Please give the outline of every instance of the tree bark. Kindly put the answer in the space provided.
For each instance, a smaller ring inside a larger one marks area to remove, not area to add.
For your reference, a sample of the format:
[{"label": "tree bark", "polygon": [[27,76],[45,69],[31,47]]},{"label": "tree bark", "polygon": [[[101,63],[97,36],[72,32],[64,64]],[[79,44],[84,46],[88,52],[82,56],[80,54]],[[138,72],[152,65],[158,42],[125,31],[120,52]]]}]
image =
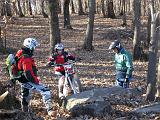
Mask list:
[{"label": "tree bark", "polygon": [[63,4],[64,9],[63,7],[64,12],[63,10],[64,16],[64,28],[68,29],[72,29],[71,22],[70,24],[70,19],[69,6],[70,0],[64,0],[64,6]]},{"label": "tree bark", "polygon": [[93,39],[93,34],[94,22],[95,8],[95,0],[89,0],[89,12],[88,23],[87,27],[86,34],[83,46],[83,50],[84,49],[88,51],[94,50],[93,49],[92,43]]},{"label": "tree bark", "polygon": [[23,15],[22,10],[20,0],[17,0],[18,7],[18,11],[19,17],[24,17],[24,13]]},{"label": "tree bark", "polygon": [[5,0],[5,4],[6,16],[12,16],[11,8],[11,4],[9,3],[11,3],[10,0]]},{"label": "tree bark", "polygon": [[73,1],[74,0],[71,0],[70,3],[70,7],[71,13],[77,13],[75,11],[75,7]]},{"label": "tree bark", "polygon": [[158,68],[157,81],[157,87],[156,100],[159,101],[160,101],[160,56],[159,58]]},{"label": "tree bark", "polygon": [[48,0],[49,12],[49,16],[50,30],[50,48],[51,46],[50,50],[51,48],[50,52],[52,53],[54,49],[55,44],[60,43],[61,41],[60,35],[59,22],[57,10],[57,0],[52,1],[54,0]]},{"label": "tree bark", "polygon": [[113,0],[109,0],[108,2],[108,6],[107,10],[108,8],[107,13],[108,11],[107,16],[108,18],[112,18],[112,19],[116,18],[115,15],[113,7]]},{"label": "tree bark", "polygon": [[104,0],[101,0],[101,4],[102,8],[101,6],[102,10],[102,12],[104,19],[106,16],[104,4]]},{"label": "tree bark", "polygon": [[29,15],[33,15],[32,9],[31,6],[31,2],[32,1],[28,0],[28,4],[29,12],[28,10],[29,14]]},{"label": "tree bark", "polygon": [[122,26],[126,26],[127,25],[126,18],[126,9],[125,5],[126,1],[124,0],[123,1],[123,14],[122,19],[123,21]]},{"label": "tree bark", "polygon": [[156,29],[158,24],[157,25],[158,21],[158,14],[154,13],[153,6],[154,5],[150,5],[151,13],[151,38],[149,50],[149,58],[148,67],[147,82],[147,87],[146,100],[149,101],[153,101],[155,100],[156,84],[156,68],[157,60],[158,44],[158,32],[160,32]]},{"label": "tree bark", "polygon": [[147,11],[149,11],[148,15],[148,19],[147,32],[147,40],[146,47],[149,48],[150,39],[151,33],[151,14],[150,10]]},{"label": "tree bark", "polygon": [[0,52],[4,52],[4,48],[3,41],[1,35],[1,25],[0,28]]},{"label": "tree bark", "polygon": [[13,15],[16,15],[14,16],[18,15],[18,11],[16,5],[16,1],[12,1],[13,9]]},{"label": "tree bark", "polygon": [[145,16],[146,14],[146,0],[143,0],[142,9],[142,16]]},{"label": "tree bark", "polygon": [[44,18],[47,18],[48,16],[45,11],[44,8],[44,2],[46,1],[42,0],[41,3],[41,11]]},{"label": "tree bark", "polygon": [[141,23],[140,19],[141,13],[141,6],[140,8],[141,4],[141,1],[139,0],[134,0],[134,31],[133,46],[133,51],[134,51],[133,55],[133,59],[136,60],[140,60],[143,52],[143,50],[141,46],[140,47],[141,43],[140,39],[141,29]]},{"label": "tree bark", "polygon": [[80,0],[76,1],[78,2],[78,15],[84,15],[82,4],[82,1]]}]

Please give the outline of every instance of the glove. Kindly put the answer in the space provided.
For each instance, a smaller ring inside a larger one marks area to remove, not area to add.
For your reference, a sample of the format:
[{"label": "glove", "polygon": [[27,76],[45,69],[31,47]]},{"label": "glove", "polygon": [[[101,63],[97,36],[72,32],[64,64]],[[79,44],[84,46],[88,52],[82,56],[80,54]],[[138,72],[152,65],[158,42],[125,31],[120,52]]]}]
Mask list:
[{"label": "glove", "polygon": [[38,78],[36,79],[35,79],[34,83],[37,84],[41,83],[40,82],[40,79]]},{"label": "glove", "polygon": [[124,88],[129,88],[129,79],[127,78],[125,78],[124,84]]},{"label": "glove", "polygon": [[126,83],[129,82],[129,78],[125,78],[125,81]]}]

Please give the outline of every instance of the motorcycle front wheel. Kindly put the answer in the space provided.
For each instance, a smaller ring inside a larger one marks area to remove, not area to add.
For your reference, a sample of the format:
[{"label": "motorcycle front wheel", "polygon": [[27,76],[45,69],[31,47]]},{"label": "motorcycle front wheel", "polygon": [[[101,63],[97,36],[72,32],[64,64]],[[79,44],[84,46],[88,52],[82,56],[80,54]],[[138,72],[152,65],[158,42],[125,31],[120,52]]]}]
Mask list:
[{"label": "motorcycle front wheel", "polygon": [[80,80],[77,75],[74,75],[73,78],[72,82],[73,88],[74,89],[76,93],[78,93],[82,92],[82,85]]}]

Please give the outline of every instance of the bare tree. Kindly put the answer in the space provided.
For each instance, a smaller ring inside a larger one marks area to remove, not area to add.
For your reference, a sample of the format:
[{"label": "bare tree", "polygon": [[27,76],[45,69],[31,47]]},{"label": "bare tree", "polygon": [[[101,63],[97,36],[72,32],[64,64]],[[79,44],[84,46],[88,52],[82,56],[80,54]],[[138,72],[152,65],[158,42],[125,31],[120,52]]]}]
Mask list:
[{"label": "bare tree", "polygon": [[5,0],[6,13],[7,16],[12,16],[11,5],[11,1],[9,0]]},{"label": "bare tree", "polygon": [[123,15],[122,19],[123,21],[122,26],[126,26],[127,25],[126,18],[126,4],[125,6],[126,0],[121,1],[123,2],[123,6],[122,11],[123,9]]},{"label": "bare tree", "polygon": [[56,43],[60,43],[61,41],[60,35],[59,22],[57,11],[57,0],[52,1],[54,0],[48,0],[49,11],[49,15],[50,29],[50,40],[51,52],[50,50],[51,54],[54,49],[54,47]]},{"label": "bare tree", "polygon": [[105,10],[104,1],[106,0],[101,0],[101,4],[102,8],[101,6],[102,10],[101,9],[104,19],[106,16]]},{"label": "bare tree", "polygon": [[141,14],[141,6],[140,8],[141,4],[141,0],[134,0],[134,5],[133,3],[134,7],[134,31],[133,46],[133,53],[134,51],[133,55],[133,59],[136,60],[140,60],[143,52],[143,50],[141,46],[140,47],[141,43],[140,39],[141,29],[141,22],[140,18]]},{"label": "bare tree", "polygon": [[70,3],[70,7],[71,13],[76,13],[75,10],[75,8],[73,0],[71,0]]},{"label": "bare tree", "polygon": [[147,40],[146,47],[148,47],[149,49],[150,37],[151,31],[150,33],[151,29],[151,14],[150,10],[147,11],[149,11],[148,15],[148,19],[147,32]]},{"label": "bare tree", "polygon": [[84,15],[82,4],[82,1],[81,0],[77,0],[78,4],[78,15]]},{"label": "bare tree", "polygon": [[157,81],[157,91],[155,100],[158,101],[160,101],[160,56],[159,58],[158,68]]},{"label": "bare tree", "polygon": [[147,82],[147,86],[146,99],[147,101],[151,101],[155,100],[156,84],[156,66],[157,60],[158,44],[158,32],[160,32],[156,29],[158,25],[158,15],[159,15],[158,13],[154,13],[153,6],[154,5],[150,5],[151,15],[151,37],[149,49],[149,58],[148,67]]},{"label": "bare tree", "polygon": [[[149,49],[150,38],[151,34],[151,12],[149,8],[148,9],[148,20],[147,33],[147,41],[146,45]],[[154,7],[154,0],[149,0],[150,3],[153,7],[153,12],[155,12]]]},{"label": "bare tree", "polygon": [[1,35],[1,25],[0,28],[0,52],[2,47],[3,47],[3,43]]},{"label": "bare tree", "polygon": [[64,6],[63,4],[64,9],[63,7],[64,19],[64,28],[68,29],[72,29],[71,22],[70,24],[70,19],[69,6],[70,0],[64,0]]},{"label": "bare tree", "polygon": [[146,14],[146,0],[142,0],[142,16],[145,16]]},{"label": "bare tree", "polygon": [[113,7],[113,0],[107,0],[107,8],[108,6],[107,11],[107,17],[109,18],[113,18],[114,20],[115,16],[115,15]]},{"label": "bare tree", "polygon": [[1,15],[3,16],[7,15],[5,16],[12,16],[11,7],[10,0],[1,0],[0,2],[1,6],[0,7],[1,11]]},{"label": "bare tree", "polygon": [[94,22],[95,8],[95,0],[89,0],[89,15],[88,20],[89,18],[86,32],[85,41],[84,39],[83,49],[90,51],[93,50],[92,42],[93,40],[93,34]]},{"label": "bare tree", "polygon": [[41,0],[41,11],[44,18],[47,18],[48,16],[45,11],[44,8],[44,4],[45,0]]},{"label": "bare tree", "polygon": [[31,2],[30,0],[26,0],[24,1],[24,5],[25,9],[24,7],[24,13],[28,15],[32,15]]},{"label": "bare tree", "polygon": [[24,17],[24,15],[22,11],[21,5],[21,1],[19,0],[17,0],[18,7],[18,11],[19,17]]}]

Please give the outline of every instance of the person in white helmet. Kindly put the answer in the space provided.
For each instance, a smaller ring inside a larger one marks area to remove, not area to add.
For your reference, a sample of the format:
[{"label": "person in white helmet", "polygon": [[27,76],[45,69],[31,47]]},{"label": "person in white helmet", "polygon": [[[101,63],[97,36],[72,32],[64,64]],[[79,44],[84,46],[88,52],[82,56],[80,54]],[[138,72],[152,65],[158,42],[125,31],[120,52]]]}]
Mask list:
[{"label": "person in white helmet", "polygon": [[[17,61],[17,68],[20,75],[20,76],[18,79],[18,80],[21,84],[22,99],[21,102],[22,107],[22,111],[27,112],[29,112],[29,103],[31,95],[32,90],[40,92],[40,93],[42,96],[43,101],[46,107],[47,111],[49,115],[52,115],[53,112],[52,107],[51,93],[49,88],[40,82],[40,80],[38,76],[37,75],[37,70],[33,57],[33,53],[35,49],[38,45],[38,43],[36,39],[32,38],[26,38],[23,43],[23,47],[17,52],[15,56],[15,60]],[[16,79],[15,79],[14,79],[11,80],[14,84]]]},{"label": "person in white helmet", "polygon": [[63,93],[64,80],[65,72],[64,67],[60,65],[59,67],[58,64],[63,64],[69,60],[80,60],[80,58],[76,57],[76,56],[65,51],[64,50],[64,45],[61,43],[57,43],[54,48],[54,50],[52,54],[49,58],[49,63],[48,61],[47,66],[51,66],[56,64],[57,66],[54,67],[54,69],[55,73],[59,76],[58,81],[58,86],[59,96],[60,100],[61,100],[65,99],[65,95]]}]

